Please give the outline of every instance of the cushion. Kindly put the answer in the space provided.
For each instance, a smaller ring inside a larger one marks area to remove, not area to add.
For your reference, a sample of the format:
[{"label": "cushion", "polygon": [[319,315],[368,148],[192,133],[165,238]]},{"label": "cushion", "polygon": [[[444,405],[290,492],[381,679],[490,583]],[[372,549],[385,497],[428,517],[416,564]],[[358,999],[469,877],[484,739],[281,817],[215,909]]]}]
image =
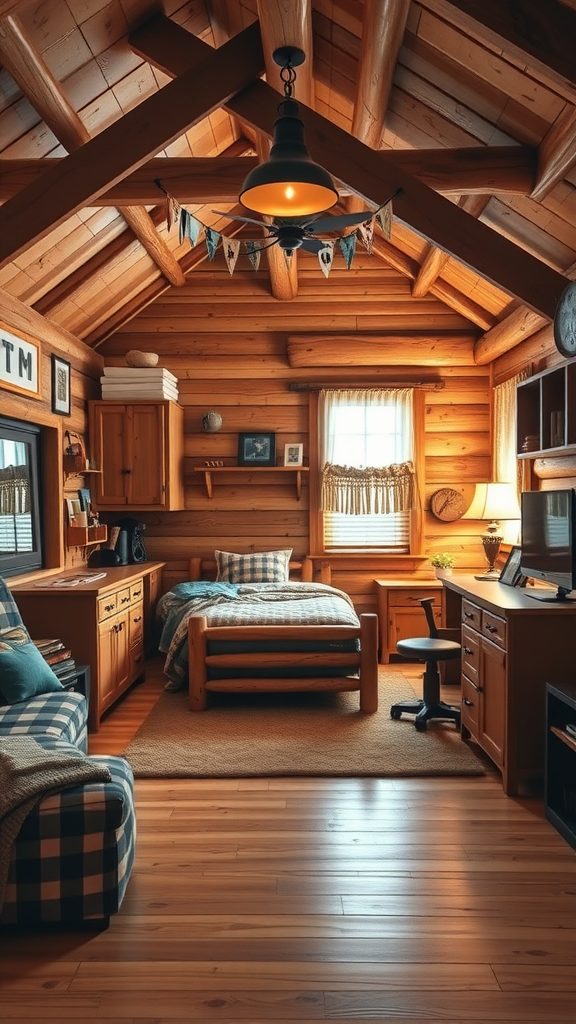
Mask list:
[{"label": "cushion", "polygon": [[0,633],[20,625],[24,624],[13,596],[4,580],[0,576]]},{"label": "cushion", "polygon": [[0,633],[0,684],[5,703],[12,704],[27,700],[39,694],[63,689],[62,685],[35,645],[24,627],[18,626]]},{"label": "cushion", "polygon": [[233,583],[249,583],[266,582],[283,583],[289,579],[289,564],[293,548],[264,552],[258,552],[245,555],[215,550],[215,558],[217,565],[217,581]]}]

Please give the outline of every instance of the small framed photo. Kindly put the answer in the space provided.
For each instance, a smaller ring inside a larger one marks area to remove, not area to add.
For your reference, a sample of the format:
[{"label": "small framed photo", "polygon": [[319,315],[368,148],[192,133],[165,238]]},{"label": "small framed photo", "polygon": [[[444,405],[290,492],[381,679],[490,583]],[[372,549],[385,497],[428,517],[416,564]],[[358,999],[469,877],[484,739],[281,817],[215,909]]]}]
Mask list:
[{"label": "small framed photo", "polygon": [[265,432],[239,433],[238,460],[238,465],[243,466],[259,465],[264,466],[274,466],[276,461],[275,444],[275,433]]},{"label": "small framed photo", "polygon": [[68,524],[73,525],[77,515],[81,511],[79,499],[65,498],[66,503],[68,519]]},{"label": "small framed photo", "polygon": [[81,511],[88,513],[90,512],[91,500],[91,494],[89,488],[78,488],[78,498],[80,503],[80,507]]},{"label": "small framed photo", "polygon": [[70,415],[71,411],[71,370],[70,363],[56,355],[52,354],[52,412],[64,415]]},{"label": "small framed photo", "polygon": [[284,449],[284,466],[292,466],[297,467],[303,465],[303,444],[299,443],[300,444],[285,444]]},{"label": "small framed photo", "polygon": [[528,578],[520,572],[521,554],[521,546],[512,546],[506,562],[500,574],[499,581],[500,582],[513,587],[524,587]]}]

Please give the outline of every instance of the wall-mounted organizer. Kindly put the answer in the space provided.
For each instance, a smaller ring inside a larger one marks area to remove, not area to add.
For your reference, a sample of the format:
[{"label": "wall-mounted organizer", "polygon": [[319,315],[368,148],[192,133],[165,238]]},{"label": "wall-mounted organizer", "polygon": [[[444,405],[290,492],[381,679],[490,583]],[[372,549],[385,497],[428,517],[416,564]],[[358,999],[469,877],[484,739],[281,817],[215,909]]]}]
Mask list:
[{"label": "wall-mounted organizer", "polygon": [[520,383],[517,388],[517,454],[519,458],[534,458],[553,455],[576,454],[576,359],[544,371]]},{"label": "wall-mounted organizer", "polygon": [[81,526],[68,525],[66,528],[66,541],[68,547],[77,546],[82,546],[84,547],[106,542],[108,537],[108,529],[106,525],[90,526],[85,527]]}]

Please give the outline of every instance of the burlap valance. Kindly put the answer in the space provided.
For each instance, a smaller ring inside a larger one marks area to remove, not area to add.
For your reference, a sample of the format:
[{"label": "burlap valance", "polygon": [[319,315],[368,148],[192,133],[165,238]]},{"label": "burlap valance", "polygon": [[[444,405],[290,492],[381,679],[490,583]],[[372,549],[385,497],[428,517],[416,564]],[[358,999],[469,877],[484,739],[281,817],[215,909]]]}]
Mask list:
[{"label": "burlap valance", "polygon": [[326,463],[322,473],[321,506],[324,511],[356,515],[379,514],[408,511],[414,507],[415,479],[414,467],[412,461],[383,467],[368,467],[363,469]]}]

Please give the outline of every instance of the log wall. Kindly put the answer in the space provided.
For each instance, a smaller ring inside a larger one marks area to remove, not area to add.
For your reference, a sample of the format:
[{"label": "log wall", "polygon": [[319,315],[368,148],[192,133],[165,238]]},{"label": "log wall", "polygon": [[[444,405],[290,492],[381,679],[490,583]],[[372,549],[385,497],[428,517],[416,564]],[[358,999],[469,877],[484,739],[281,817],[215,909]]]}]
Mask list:
[{"label": "log wall", "polygon": [[[236,465],[239,431],[275,431],[278,463],[282,464],[285,443],[303,443],[305,465],[310,451],[307,392],[289,390],[290,383],[330,382],[348,385],[434,378],[443,388],[426,391],[424,442],[424,507],[427,511],[431,494],[443,485],[458,489],[471,501],[474,482],[490,479],[490,369],[473,365],[469,340],[477,335],[469,322],[430,296],[412,300],[409,281],[374,258],[357,259],[351,271],[334,267],[329,280],[323,278],[315,258],[299,255],[299,295],[286,303],[271,298],[268,273],[241,268],[242,256],[232,277],[221,258],[197,267],[184,288],[169,288],[99,348],[107,363],[120,366],[128,349],[158,352],[161,363],[179,377],[180,404],[185,408],[185,462],[186,510],[163,514],[142,514],[149,557],[166,561],[165,588],[185,579],[188,559],[193,552],[211,558],[214,548],[243,551],[292,546],[297,558],[309,552],[309,484],[306,473],[300,501],[291,475],[265,471],[215,475],[213,499],[207,497],[203,474],[196,471],[207,460],[223,460],[226,465]],[[375,610],[374,577],[412,573],[429,578],[434,574],[425,556],[443,550],[454,552],[459,570],[477,570],[483,566],[479,524],[462,521],[442,523],[425,510],[422,558],[332,558],[333,583],[349,592],[360,610]],[[338,334],[338,351],[347,335],[351,349],[356,335],[377,337],[389,360],[379,358],[378,365],[331,365],[325,339]],[[288,337],[322,335],[321,366],[289,366]],[[442,335],[442,366],[430,366],[430,346],[420,339],[421,363],[413,345],[402,345],[402,336],[425,335],[428,330],[436,343]],[[224,423],[218,433],[203,433],[201,419],[208,410],[220,412]]]}]

